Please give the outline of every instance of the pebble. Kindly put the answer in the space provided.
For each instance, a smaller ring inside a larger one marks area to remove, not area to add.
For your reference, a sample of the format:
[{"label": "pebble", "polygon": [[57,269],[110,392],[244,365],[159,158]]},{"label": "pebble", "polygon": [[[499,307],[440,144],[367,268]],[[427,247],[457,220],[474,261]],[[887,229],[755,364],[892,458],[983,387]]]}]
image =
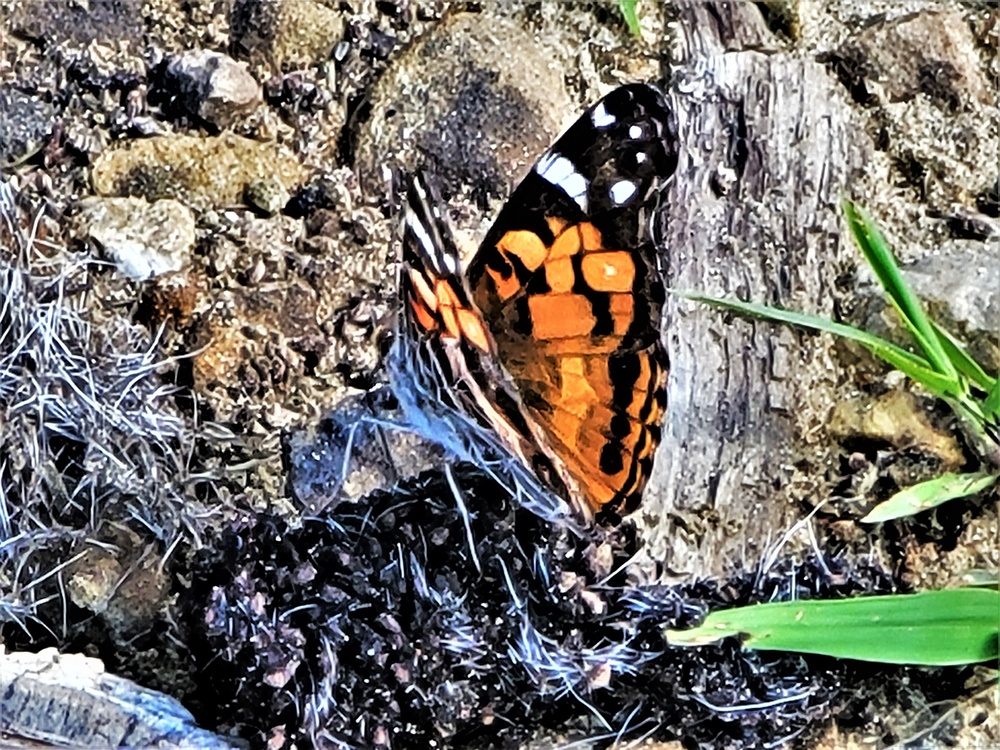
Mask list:
[{"label": "pebble", "polygon": [[173,58],[166,66],[166,84],[177,106],[187,114],[198,118],[219,129],[225,129],[256,109],[262,100],[261,88],[244,63],[240,63],[228,56],[214,51],[201,49],[187,51]]},{"label": "pebble", "polygon": [[109,198],[91,197],[78,202],[81,234],[98,245],[126,276],[138,281],[149,279],[166,273],[180,271],[190,260],[195,242],[195,220],[192,211],[176,200],[164,199],[150,203],[141,198]]}]

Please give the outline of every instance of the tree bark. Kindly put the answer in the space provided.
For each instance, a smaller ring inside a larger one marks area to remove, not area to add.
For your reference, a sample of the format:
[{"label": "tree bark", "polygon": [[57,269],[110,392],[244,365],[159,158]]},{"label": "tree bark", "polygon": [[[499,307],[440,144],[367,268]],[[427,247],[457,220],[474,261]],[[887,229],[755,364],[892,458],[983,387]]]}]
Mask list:
[{"label": "tree bark", "polygon": [[[841,236],[838,204],[869,147],[866,136],[851,124],[851,111],[821,63],[773,51],[778,46],[754,5],[694,2],[679,5],[676,62],[668,74],[678,117],[681,159],[668,193],[663,263],[670,288],[744,299],[831,317],[834,311],[838,270],[854,253],[850,240]],[[705,305],[668,294],[665,333],[671,365],[664,439],[640,518],[649,563],[663,563],[662,572],[646,565],[645,574],[667,581],[696,576],[724,577],[740,566],[755,566],[767,548],[804,514],[796,501],[823,482],[823,459],[800,463],[833,402],[836,376],[828,337],[812,337],[772,324],[735,317]]]},{"label": "tree bark", "polygon": [[90,748],[129,747],[164,748],[181,746],[193,750],[232,750],[240,745],[197,727],[191,714],[173,698],[105,672],[101,661],[76,654],[60,655],[52,648],[36,653],[17,652],[7,654],[0,648],[0,707],[0,746],[14,750],[42,747],[67,747]]}]

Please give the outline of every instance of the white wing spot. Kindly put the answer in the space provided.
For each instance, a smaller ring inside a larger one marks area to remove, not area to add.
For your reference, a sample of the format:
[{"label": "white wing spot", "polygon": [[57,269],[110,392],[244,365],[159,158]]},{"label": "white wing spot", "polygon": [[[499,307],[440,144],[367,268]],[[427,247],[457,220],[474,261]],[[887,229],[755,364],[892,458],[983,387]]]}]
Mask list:
[{"label": "white wing spot", "polygon": [[612,126],[616,121],[616,117],[608,112],[603,101],[600,101],[595,107],[592,113],[592,121],[594,126],[599,129],[603,129]]},{"label": "white wing spot", "polygon": [[443,254],[441,257],[444,267],[447,273],[454,275],[458,275],[458,262],[456,257],[450,254]]},{"label": "white wing spot", "polygon": [[413,211],[407,208],[405,215],[405,222],[418,241],[422,248],[426,257],[432,258],[436,255],[434,244],[426,228]]},{"label": "white wing spot", "polygon": [[628,132],[630,139],[638,139],[642,137],[643,133],[643,129],[641,126],[633,124],[635,125],[630,126]]},{"label": "white wing spot", "polygon": [[613,201],[616,205],[621,205],[625,203],[636,193],[637,188],[634,182],[623,180],[615,183],[610,189],[610,194]]},{"label": "white wing spot", "polygon": [[549,153],[542,157],[536,165],[535,170],[542,178],[561,189],[585,211],[588,209],[588,182],[584,176],[577,172],[572,162],[567,158],[555,153]]}]

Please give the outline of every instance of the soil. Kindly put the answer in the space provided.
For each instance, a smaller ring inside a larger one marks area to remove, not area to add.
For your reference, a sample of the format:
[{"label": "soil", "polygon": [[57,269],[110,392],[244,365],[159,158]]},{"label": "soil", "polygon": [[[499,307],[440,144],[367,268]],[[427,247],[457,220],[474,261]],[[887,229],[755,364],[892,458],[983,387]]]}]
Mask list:
[{"label": "soil", "polygon": [[[625,81],[659,81],[678,110],[681,159],[663,213],[667,285],[740,295],[835,317],[902,342],[906,340],[842,229],[836,205],[848,193],[877,217],[918,293],[991,373],[1000,368],[1000,218],[1000,11],[990,4],[848,0],[638,4],[640,33],[630,33],[616,3],[281,0],[0,0],[0,640],[7,651],[87,654],[136,689],[118,702],[137,714],[148,710],[148,688],[183,704],[192,722],[158,736],[166,748],[189,738],[251,748],[660,746],[709,748],[997,745],[1000,741],[994,670],[986,667],[909,668],[742,650],[734,640],[695,650],[668,649],[661,630],[694,624],[709,610],[762,601],[908,591],[960,584],[969,571],[999,569],[996,491],[872,529],[858,520],[897,489],[947,471],[971,471],[998,461],[997,447],[973,442],[949,408],[853,346],[732,317],[671,296],[664,332],[672,364],[664,442],[641,509],[630,517],[585,532],[535,516],[477,467],[453,462],[429,439],[393,425],[395,392],[383,365],[395,332],[399,206],[396,170],[422,168],[436,174],[461,246],[474,249],[512,188],[554,137],[593,101]],[[75,722],[62,744],[102,747],[97,710]],[[26,719],[3,722],[4,742],[57,741]],[[84,688],[48,700],[73,717]]]}]

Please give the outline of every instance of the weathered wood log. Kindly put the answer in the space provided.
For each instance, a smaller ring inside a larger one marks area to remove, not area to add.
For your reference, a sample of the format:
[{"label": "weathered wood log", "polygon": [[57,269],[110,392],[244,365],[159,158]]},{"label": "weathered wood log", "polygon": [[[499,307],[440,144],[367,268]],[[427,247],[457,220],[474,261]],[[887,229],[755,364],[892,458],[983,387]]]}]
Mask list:
[{"label": "weathered wood log", "polygon": [[[825,67],[812,60],[760,50],[775,44],[756,7],[745,3],[714,4],[693,2],[678,6],[677,60],[669,74],[679,121],[680,163],[668,194],[663,262],[670,287],[773,304],[823,315],[833,314],[838,269],[853,249],[840,232],[838,202],[868,148],[865,134],[851,125],[851,111]],[[666,338],[671,359],[668,415],[660,454],[640,517],[646,529],[647,559],[664,563],[668,580],[691,575],[721,577],[738,565],[754,566],[766,548],[802,515],[797,500],[822,480],[822,466],[813,462],[805,472],[793,467],[832,403],[834,379],[828,338],[808,337],[774,325],[728,318],[717,310],[672,295],[667,299]]]},{"label": "weathered wood log", "polygon": [[7,748],[51,747],[102,748],[132,747],[139,748],[189,748],[193,750],[228,750],[243,746],[196,727],[192,716],[175,699],[106,672],[100,661],[77,654],[61,654],[53,648],[36,653],[6,653],[0,648],[0,746]]}]

